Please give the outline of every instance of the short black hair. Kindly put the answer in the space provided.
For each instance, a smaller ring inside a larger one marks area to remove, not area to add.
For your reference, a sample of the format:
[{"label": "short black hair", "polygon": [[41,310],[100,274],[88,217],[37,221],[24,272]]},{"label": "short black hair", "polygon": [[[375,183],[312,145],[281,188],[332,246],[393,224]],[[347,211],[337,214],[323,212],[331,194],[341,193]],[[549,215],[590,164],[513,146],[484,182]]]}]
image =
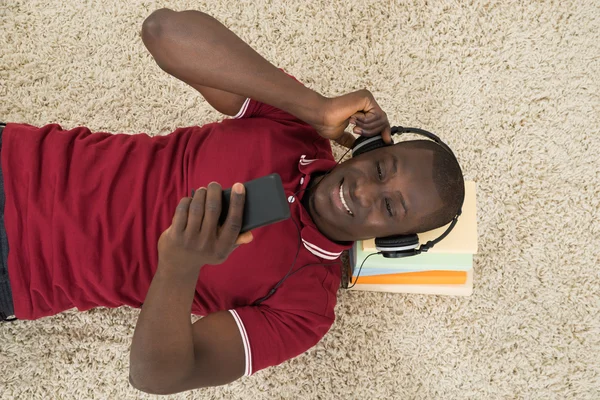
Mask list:
[{"label": "short black hair", "polygon": [[439,210],[422,219],[417,226],[411,229],[412,233],[419,233],[424,232],[441,227],[449,223],[457,214],[461,208],[464,201],[465,194],[464,179],[459,163],[453,155],[440,145],[430,140],[413,140],[396,143],[396,145],[415,149],[429,150],[433,152],[433,159],[432,178],[437,191],[443,203],[443,207]]}]

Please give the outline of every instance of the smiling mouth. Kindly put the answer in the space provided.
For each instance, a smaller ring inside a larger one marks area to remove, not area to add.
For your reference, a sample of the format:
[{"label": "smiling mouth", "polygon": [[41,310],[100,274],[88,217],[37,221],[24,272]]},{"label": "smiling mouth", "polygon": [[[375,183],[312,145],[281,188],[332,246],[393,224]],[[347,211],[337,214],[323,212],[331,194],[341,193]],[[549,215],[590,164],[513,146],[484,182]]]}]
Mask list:
[{"label": "smiling mouth", "polygon": [[343,184],[343,179],[340,184],[339,191],[339,196],[340,200],[346,211],[349,215],[353,216],[353,214],[348,205],[345,198],[344,199]]}]

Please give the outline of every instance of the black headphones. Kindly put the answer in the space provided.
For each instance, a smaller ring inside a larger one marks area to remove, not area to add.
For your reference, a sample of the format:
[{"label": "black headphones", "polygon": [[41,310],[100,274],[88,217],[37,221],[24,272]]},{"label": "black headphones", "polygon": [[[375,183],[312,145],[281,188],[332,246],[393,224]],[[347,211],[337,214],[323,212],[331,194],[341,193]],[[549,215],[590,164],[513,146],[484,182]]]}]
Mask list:
[{"label": "black headphones", "polygon": [[[399,258],[413,256],[427,251],[449,234],[455,226],[458,218],[462,212],[462,204],[461,208],[451,222],[451,223],[444,233],[434,240],[430,241],[419,247],[419,239],[417,234],[389,236],[375,239],[376,249],[382,253],[383,257],[388,258]],[[362,136],[357,138],[352,148],[352,157],[356,157],[360,155],[373,150],[391,145],[384,142],[381,135],[370,137],[366,137]],[[447,151],[456,159],[455,155],[447,145],[441,141],[439,137],[427,131],[416,128],[407,128],[399,126],[391,127],[391,134],[400,136],[405,133],[413,133],[425,136],[444,148]]]}]

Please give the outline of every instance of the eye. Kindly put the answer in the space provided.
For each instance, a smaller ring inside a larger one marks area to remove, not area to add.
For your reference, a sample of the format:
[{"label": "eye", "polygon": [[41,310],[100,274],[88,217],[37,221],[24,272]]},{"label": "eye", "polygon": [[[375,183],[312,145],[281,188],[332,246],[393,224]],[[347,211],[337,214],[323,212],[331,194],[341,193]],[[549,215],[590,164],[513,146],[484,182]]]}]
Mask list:
[{"label": "eye", "polygon": [[391,207],[389,202],[388,199],[385,199],[385,201],[386,207],[390,216],[393,217],[393,215]]},{"label": "eye", "polygon": [[377,170],[379,179],[382,180],[382,171],[379,161],[377,164]]}]

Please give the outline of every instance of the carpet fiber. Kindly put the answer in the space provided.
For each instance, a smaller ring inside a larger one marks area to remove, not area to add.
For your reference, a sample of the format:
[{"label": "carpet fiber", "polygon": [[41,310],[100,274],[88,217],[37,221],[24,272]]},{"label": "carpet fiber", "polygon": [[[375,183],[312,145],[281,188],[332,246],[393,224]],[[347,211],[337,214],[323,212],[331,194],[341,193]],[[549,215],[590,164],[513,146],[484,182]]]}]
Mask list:
[{"label": "carpet fiber", "polygon": [[[426,128],[440,135],[455,150],[468,179],[478,183],[479,254],[475,258],[475,290],[471,298],[340,292],[335,325],[321,343],[300,357],[227,386],[177,395],[172,399],[295,399],[600,399],[600,211],[600,3],[595,0],[536,1],[430,0],[370,2],[318,0],[257,1],[49,0],[0,0],[0,120],[38,125],[57,122],[68,128],[84,125],[95,131],[165,134],[180,126],[203,124],[222,118],[195,91],[159,70],[143,46],[139,32],[144,18],[156,8],[199,9],[214,15],[276,65],[285,69],[328,97],[366,87],[372,91],[393,123]],[[84,313],[70,312],[43,320],[0,325],[0,399],[120,399],[149,398],[128,386],[128,351],[138,311],[130,309],[99,309]]]}]

